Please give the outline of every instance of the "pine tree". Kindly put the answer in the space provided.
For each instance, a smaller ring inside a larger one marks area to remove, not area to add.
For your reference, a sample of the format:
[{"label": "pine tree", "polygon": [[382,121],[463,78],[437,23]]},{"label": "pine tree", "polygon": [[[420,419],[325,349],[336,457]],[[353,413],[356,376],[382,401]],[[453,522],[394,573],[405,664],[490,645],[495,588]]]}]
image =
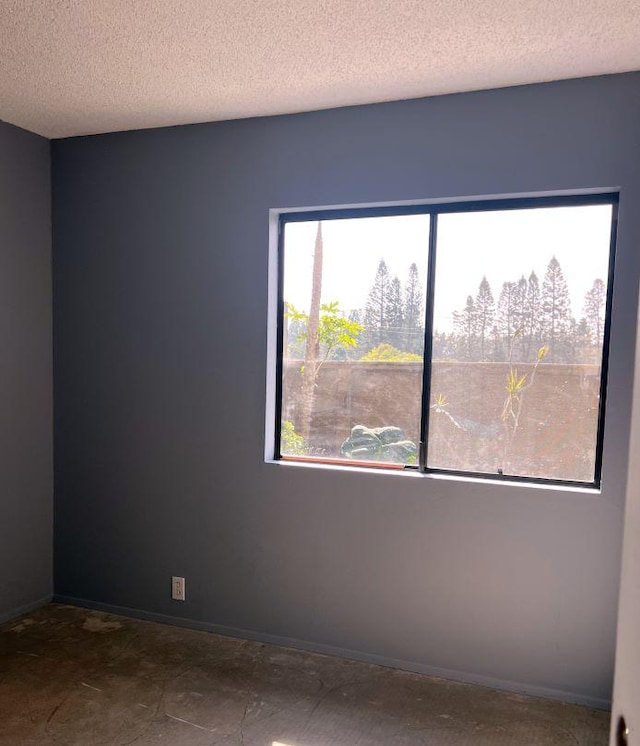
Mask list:
[{"label": "pine tree", "polygon": [[311,422],[313,413],[314,395],[320,352],[320,339],[319,334],[323,268],[323,247],[322,222],[318,221],[313,260],[312,277],[312,288],[309,313],[307,323],[304,362],[300,392],[298,417],[299,431],[300,435],[308,442],[311,432]]},{"label": "pine tree", "polygon": [[404,349],[412,353],[422,354],[424,346],[424,315],[423,300],[424,290],[420,284],[417,264],[411,263],[404,291]]},{"label": "pine tree", "polygon": [[505,281],[502,286],[497,306],[496,320],[497,334],[497,341],[496,360],[504,361],[509,358],[514,336],[517,326],[517,312],[516,307],[517,283]]},{"label": "pine tree", "polygon": [[404,315],[402,294],[400,281],[396,275],[389,284],[389,293],[386,318],[387,326],[387,336],[386,341],[398,349],[402,348],[404,335]]},{"label": "pine tree", "polygon": [[[368,349],[366,346],[365,332],[363,331],[358,337],[355,347],[348,352],[347,359],[359,359],[366,353]],[[348,312],[347,317],[348,321],[356,323],[364,330],[364,313],[362,309],[355,308]]]},{"label": "pine tree", "polygon": [[477,335],[477,348],[480,361],[489,359],[490,340],[495,318],[495,305],[493,296],[490,285],[485,276],[480,283],[474,304],[475,320],[475,331]]},{"label": "pine tree", "polygon": [[440,360],[455,359],[455,344],[452,345],[452,338],[455,336],[444,332],[434,331],[432,342],[432,360]]},{"label": "pine tree", "polygon": [[477,314],[473,297],[468,295],[465,307],[462,311],[453,313],[453,319],[454,329],[457,336],[458,360],[472,361],[477,358]]},{"label": "pine tree", "polygon": [[365,307],[364,316],[363,350],[364,353],[386,340],[386,331],[388,327],[388,308],[390,284],[389,272],[385,260],[381,259],[378,266],[372,287],[369,292]]},{"label": "pine tree", "polygon": [[523,344],[524,354],[523,359],[527,361],[531,360],[543,343],[540,337],[540,287],[538,278],[535,272],[532,271],[527,281],[526,293],[524,304],[524,313],[522,321],[523,333]]},{"label": "pine tree", "polygon": [[285,318],[285,327],[287,332],[286,337],[287,344],[285,352],[288,359],[297,359],[302,360],[304,356],[306,329],[306,325],[302,320],[295,318]]},{"label": "pine tree", "polygon": [[513,299],[514,315],[513,361],[524,361],[526,348],[525,331],[527,323],[527,310],[526,306],[527,290],[527,281],[523,274],[514,285]]},{"label": "pine tree", "polygon": [[575,327],[574,334],[574,347],[575,357],[574,362],[585,364],[597,363],[597,358],[592,341],[592,335],[589,326],[584,316]]},{"label": "pine tree", "polygon": [[575,323],[572,318],[569,291],[562,269],[555,255],[550,261],[546,271],[542,286],[540,307],[541,331],[545,342],[550,348],[549,359],[554,362],[570,362],[573,357],[573,348],[571,333]]},{"label": "pine tree", "polygon": [[589,331],[590,340],[592,345],[601,346],[604,334],[604,323],[606,300],[606,287],[603,279],[596,279],[593,283],[592,288],[586,293],[583,308],[583,316]]}]

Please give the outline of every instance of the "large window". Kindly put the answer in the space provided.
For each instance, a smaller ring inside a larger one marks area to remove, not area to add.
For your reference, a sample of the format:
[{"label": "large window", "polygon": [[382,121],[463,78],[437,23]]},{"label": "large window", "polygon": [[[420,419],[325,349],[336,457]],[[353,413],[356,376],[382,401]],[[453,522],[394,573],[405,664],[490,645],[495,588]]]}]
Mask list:
[{"label": "large window", "polygon": [[283,214],[280,218],[278,356],[275,458],[482,476],[599,485],[600,474],[617,195],[586,196]]}]

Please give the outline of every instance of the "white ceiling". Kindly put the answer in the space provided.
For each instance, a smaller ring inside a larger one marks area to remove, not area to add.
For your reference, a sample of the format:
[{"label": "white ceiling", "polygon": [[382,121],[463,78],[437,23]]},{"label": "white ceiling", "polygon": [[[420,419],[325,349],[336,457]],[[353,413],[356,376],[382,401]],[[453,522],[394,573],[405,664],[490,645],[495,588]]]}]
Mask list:
[{"label": "white ceiling", "polygon": [[51,138],[92,133],[293,112],[640,69],[640,2],[636,0],[0,0],[0,118]]}]

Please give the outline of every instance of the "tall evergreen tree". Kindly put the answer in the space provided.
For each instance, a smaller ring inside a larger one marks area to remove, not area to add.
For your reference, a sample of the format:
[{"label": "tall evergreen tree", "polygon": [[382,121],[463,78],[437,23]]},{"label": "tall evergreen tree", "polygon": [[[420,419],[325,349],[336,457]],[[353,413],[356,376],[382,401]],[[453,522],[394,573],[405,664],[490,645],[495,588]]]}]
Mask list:
[{"label": "tall evergreen tree", "polygon": [[538,278],[536,273],[532,271],[527,281],[526,293],[524,303],[524,312],[522,321],[523,331],[524,354],[523,358],[526,362],[532,360],[537,351],[543,344],[540,338],[540,287]]},{"label": "tall evergreen tree", "polygon": [[550,261],[546,271],[542,286],[540,308],[541,330],[545,343],[550,346],[549,359],[554,362],[568,362],[572,360],[573,354],[571,334],[574,324],[571,309],[569,290],[560,265],[555,255]]},{"label": "tall evergreen tree", "polygon": [[361,309],[352,309],[348,314],[348,319],[359,324],[363,324],[363,315]]},{"label": "tall evergreen tree", "polygon": [[474,304],[475,320],[475,332],[477,336],[477,350],[480,360],[487,360],[490,356],[490,339],[495,320],[495,305],[493,296],[490,285],[485,276],[484,276],[479,286]]},{"label": "tall evergreen tree", "polygon": [[388,326],[388,311],[390,280],[388,269],[384,259],[380,259],[373,284],[368,295],[364,312],[364,321],[365,331],[362,336],[363,348],[364,353],[386,340],[386,333]]},{"label": "tall evergreen tree", "polygon": [[571,362],[586,364],[598,363],[598,356],[595,348],[592,342],[592,335],[585,316],[575,326],[573,333],[574,358]]},{"label": "tall evergreen tree", "polygon": [[404,349],[421,355],[424,347],[424,310],[423,303],[424,289],[421,287],[417,265],[413,262],[409,268],[408,276],[404,290]]},{"label": "tall evergreen tree", "polygon": [[311,422],[313,413],[314,393],[320,355],[320,312],[323,270],[323,247],[322,222],[318,221],[313,258],[312,279],[312,288],[307,326],[302,379],[300,394],[298,418],[299,433],[308,442],[311,431]]},{"label": "tall evergreen tree", "polygon": [[517,283],[513,282],[505,281],[502,286],[497,306],[496,320],[496,324],[498,335],[498,348],[496,351],[496,359],[502,361],[508,359],[510,354],[513,340],[517,325],[517,310],[516,306],[517,298]]},{"label": "tall evergreen tree", "polygon": [[453,318],[454,330],[457,336],[458,348],[458,359],[468,361],[474,361],[477,357],[477,315],[473,297],[468,295],[465,307],[462,311],[453,313]]},{"label": "tall evergreen tree", "polygon": [[386,318],[387,330],[387,342],[399,349],[401,348],[404,340],[404,315],[402,294],[400,281],[397,276],[394,276],[389,285],[389,293]]},{"label": "tall evergreen tree", "polygon": [[585,294],[583,309],[583,316],[588,328],[591,344],[600,346],[602,344],[604,333],[604,324],[606,301],[606,287],[603,279],[596,279],[593,283],[592,288]]},{"label": "tall evergreen tree", "polygon": [[434,331],[432,345],[432,360],[453,360],[458,359],[456,344],[456,337],[455,333],[450,333]]},{"label": "tall evergreen tree", "polygon": [[526,345],[525,332],[527,324],[527,299],[528,283],[523,274],[518,281],[513,283],[513,294],[512,298],[513,308],[513,322],[514,326],[512,343],[513,349],[512,361],[525,361],[525,357]]}]

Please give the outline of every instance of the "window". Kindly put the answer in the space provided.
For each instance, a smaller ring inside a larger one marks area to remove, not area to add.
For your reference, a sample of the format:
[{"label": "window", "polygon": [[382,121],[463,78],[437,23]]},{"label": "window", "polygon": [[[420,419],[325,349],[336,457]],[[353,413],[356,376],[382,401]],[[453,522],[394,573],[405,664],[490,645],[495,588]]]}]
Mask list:
[{"label": "window", "polygon": [[280,218],[278,353],[275,456],[281,459],[365,465],[430,472],[598,486],[600,480],[605,390],[617,203],[617,194],[597,195],[282,214]]}]

